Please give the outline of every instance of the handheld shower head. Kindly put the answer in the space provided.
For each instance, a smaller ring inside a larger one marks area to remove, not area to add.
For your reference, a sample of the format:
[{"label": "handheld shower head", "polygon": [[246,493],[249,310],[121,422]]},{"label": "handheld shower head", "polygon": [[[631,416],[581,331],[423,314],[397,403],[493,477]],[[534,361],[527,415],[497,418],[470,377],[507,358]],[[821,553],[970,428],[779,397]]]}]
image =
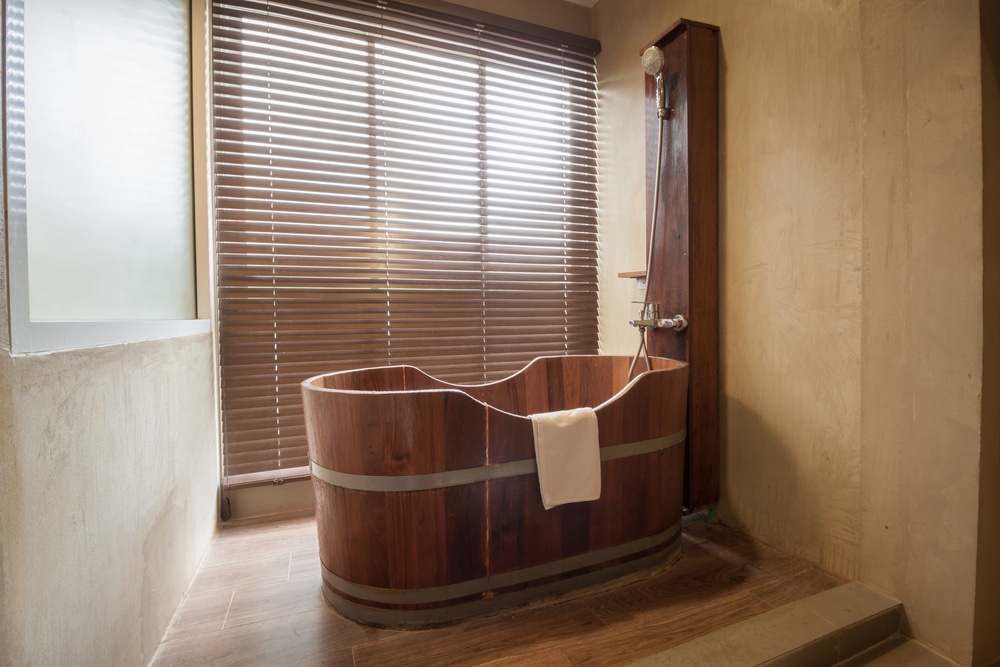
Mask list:
[{"label": "handheld shower head", "polygon": [[651,46],[642,53],[642,66],[645,73],[651,76],[656,76],[660,75],[662,69],[665,61],[663,53],[661,49],[655,46]]},{"label": "handheld shower head", "polygon": [[642,53],[642,64],[644,72],[648,75],[655,77],[657,114],[658,118],[663,119],[668,116],[669,111],[666,107],[665,91],[662,72],[665,62],[665,58],[661,49],[655,46],[651,46]]}]

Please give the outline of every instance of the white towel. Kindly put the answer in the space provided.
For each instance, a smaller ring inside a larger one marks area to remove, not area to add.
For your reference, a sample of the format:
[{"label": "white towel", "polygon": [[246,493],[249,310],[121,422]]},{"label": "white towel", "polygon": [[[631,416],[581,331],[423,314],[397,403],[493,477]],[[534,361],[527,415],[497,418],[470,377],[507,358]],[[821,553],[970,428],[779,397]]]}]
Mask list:
[{"label": "white towel", "polygon": [[555,506],[568,503],[595,500],[600,497],[601,487],[600,459],[597,415],[591,407],[530,415],[532,422],[540,488],[544,507],[550,509]]}]

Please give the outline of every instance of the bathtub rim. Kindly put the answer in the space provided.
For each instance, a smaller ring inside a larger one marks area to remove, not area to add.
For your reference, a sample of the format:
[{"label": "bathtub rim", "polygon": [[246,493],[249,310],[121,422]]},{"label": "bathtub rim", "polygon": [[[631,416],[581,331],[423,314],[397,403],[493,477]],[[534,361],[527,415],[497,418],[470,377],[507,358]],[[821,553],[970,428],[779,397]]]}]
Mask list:
[{"label": "bathtub rim", "polygon": [[[361,395],[393,395],[444,392],[457,392],[488,408],[514,417],[526,419],[530,416],[511,412],[490,404],[470,394],[467,389],[489,387],[512,381],[518,376],[526,373],[531,366],[546,363],[551,360],[602,358],[614,358],[631,359],[625,355],[546,355],[536,357],[519,370],[500,379],[482,383],[458,384],[447,382],[427,373],[419,368],[410,364],[375,366],[316,374],[300,383],[302,390],[314,391],[324,393],[339,393]],[[410,369],[443,386],[431,388],[410,389],[368,390],[330,388],[314,384],[324,378],[370,371],[391,370],[404,370]],[[593,408],[595,412],[613,403],[624,395],[647,374],[675,371],[690,366],[688,362],[666,357],[649,357],[656,360],[670,362],[670,367],[657,369],[648,369],[639,373],[611,396]]]}]

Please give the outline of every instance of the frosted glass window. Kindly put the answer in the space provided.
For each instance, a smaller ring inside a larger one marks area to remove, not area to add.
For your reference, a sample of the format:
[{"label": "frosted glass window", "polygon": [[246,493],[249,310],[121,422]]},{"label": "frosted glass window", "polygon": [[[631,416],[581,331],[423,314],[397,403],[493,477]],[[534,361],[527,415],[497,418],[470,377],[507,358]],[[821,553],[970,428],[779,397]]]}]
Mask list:
[{"label": "frosted glass window", "polygon": [[189,38],[188,2],[178,0],[24,0],[25,156],[29,314],[31,321],[188,319],[195,317],[195,272],[192,191]]}]

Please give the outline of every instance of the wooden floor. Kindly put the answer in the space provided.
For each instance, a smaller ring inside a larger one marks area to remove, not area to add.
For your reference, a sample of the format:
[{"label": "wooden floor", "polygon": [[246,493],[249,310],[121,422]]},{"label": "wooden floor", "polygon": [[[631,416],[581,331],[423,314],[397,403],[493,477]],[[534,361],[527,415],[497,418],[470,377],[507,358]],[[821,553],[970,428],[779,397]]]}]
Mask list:
[{"label": "wooden floor", "polygon": [[624,582],[491,616],[432,630],[394,631],[366,627],[343,619],[325,605],[320,592],[321,583],[315,524],[312,517],[224,529],[216,536],[194,582],[163,639],[152,666],[204,665],[277,666],[291,665],[374,666],[434,665],[547,666],[623,665],[721,627],[844,582],[817,568],[696,515],[685,519],[682,556],[673,566],[633,577]]}]

